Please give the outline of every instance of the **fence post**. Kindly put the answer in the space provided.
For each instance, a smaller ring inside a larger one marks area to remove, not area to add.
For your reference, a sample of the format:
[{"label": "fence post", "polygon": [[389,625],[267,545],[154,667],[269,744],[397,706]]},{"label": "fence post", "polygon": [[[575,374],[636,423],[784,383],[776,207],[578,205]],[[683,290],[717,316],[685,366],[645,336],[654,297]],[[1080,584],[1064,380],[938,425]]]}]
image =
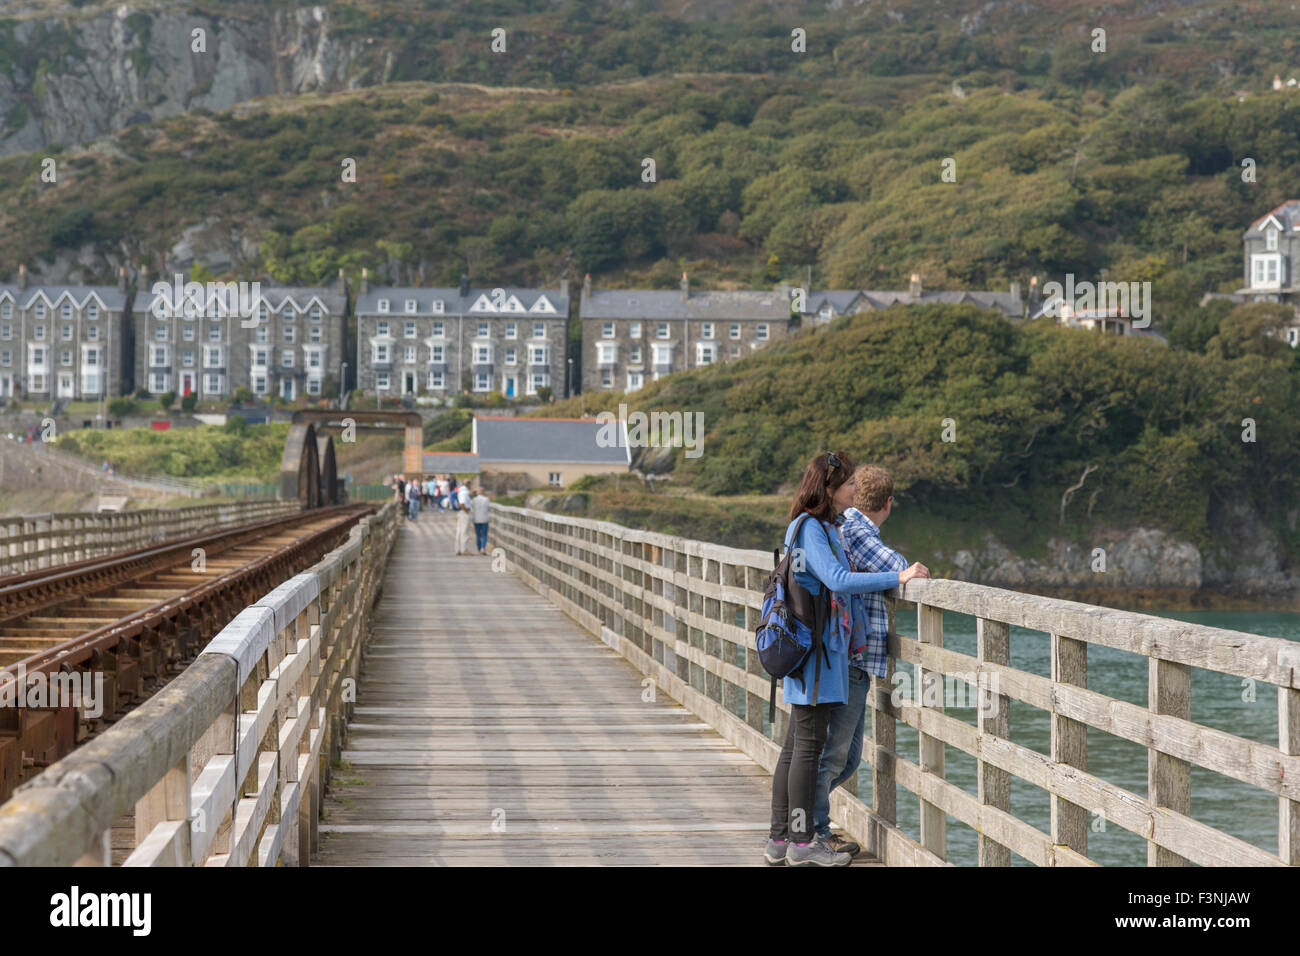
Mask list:
[{"label": "fence post", "polygon": [[[1056,710],[1054,693],[1050,718],[1050,757],[1054,762],[1087,770],[1086,724],[1060,715]],[[1087,809],[1052,793],[1050,800],[1050,825],[1052,842],[1057,845],[1065,845],[1081,854],[1087,854]],[[1051,679],[1055,683],[1086,687],[1088,643],[1052,633],[1051,638]]]}]

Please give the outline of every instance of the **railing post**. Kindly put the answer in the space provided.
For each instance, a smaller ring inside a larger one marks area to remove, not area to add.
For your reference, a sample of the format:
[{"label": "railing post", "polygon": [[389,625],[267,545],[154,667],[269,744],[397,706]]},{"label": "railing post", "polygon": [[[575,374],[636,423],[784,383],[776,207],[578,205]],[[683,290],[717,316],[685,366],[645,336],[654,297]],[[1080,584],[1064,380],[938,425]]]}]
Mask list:
[{"label": "railing post", "polygon": [[[1050,717],[1050,758],[1055,762],[1083,770],[1087,769],[1086,724],[1061,715],[1057,712],[1054,692]],[[1050,798],[1050,829],[1053,844],[1067,846],[1080,854],[1087,853],[1087,809],[1053,793]],[[1087,643],[1052,633],[1051,638],[1051,680],[1056,683],[1087,687]]]},{"label": "railing post", "polygon": [[[980,740],[990,737],[1009,738],[1009,696],[989,692],[983,668],[976,675],[977,726]],[[990,663],[1006,666],[1010,664],[1009,624],[980,617],[977,621],[977,656],[981,664]],[[1010,773],[985,761],[982,756],[977,759],[977,775],[978,797],[982,805],[1010,812]],[[978,836],[978,866],[1010,866],[1010,849],[990,839],[981,831]]]},{"label": "railing post", "polygon": [[[1151,657],[1148,661],[1148,707],[1154,713],[1190,720],[1191,675],[1189,666]],[[1151,747],[1148,751],[1148,798],[1152,806],[1166,807],[1183,814],[1190,814],[1190,764]],[[1189,866],[1191,861],[1148,840],[1148,866]]]},{"label": "railing post", "polygon": [[[1278,688],[1279,748],[1283,754],[1294,756],[1300,755],[1300,690],[1283,686]],[[1300,866],[1300,802],[1281,796],[1279,800],[1278,856],[1291,866]]]},{"label": "railing post", "polygon": [[889,648],[886,657],[886,675],[883,684],[873,680],[868,699],[871,704],[872,737],[874,752],[871,762],[873,811],[883,820],[891,824],[897,823],[897,788],[895,758],[896,750],[896,719],[892,711],[887,709],[894,684],[895,662],[895,651],[897,647],[896,616],[896,599],[887,598],[889,642],[894,646]]},{"label": "railing post", "polygon": [[[946,815],[942,808],[931,803],[922,796],[920,800],[920,844],[941,859],[946,858]],[[918,665],[918,725],[924,726],[924,713],[927,708],[943,712],[944,681],[941,673],[929,670]],[[945,777],[945,757],[943,740],[919,731],[919,768],[923,774],[928,773],[940,779]],[[918,602],[918,640],[920,644],[929,644],[942,647],[943,642],[943,613],[941,609]],[[938,704],[931,708],[929,701],[937,697]]]}]

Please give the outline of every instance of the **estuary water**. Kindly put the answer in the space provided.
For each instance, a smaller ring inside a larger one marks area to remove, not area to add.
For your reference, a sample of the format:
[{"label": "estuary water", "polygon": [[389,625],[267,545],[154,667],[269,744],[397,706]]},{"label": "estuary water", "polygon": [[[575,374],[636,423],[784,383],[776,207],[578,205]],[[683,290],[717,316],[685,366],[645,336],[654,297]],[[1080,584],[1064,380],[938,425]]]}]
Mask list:
[{"label": "estuary water", "polygon": [[[1278,740],[1276,686],[1193,668],[1191,686],[1191,719],[1197,723],[1276,747]],[[1191,772],[1191,817],[1270,852],[1277,853],[1278,797],[1245,783],[1193,766]],[[1088,772],[1144,797],[1147,792],[1147,750],[1142,746],[1088,727]],[[1087,683],[1090,689],[1143,707],[1147,705],[1147,658],[1090,644]],[[1184,621],[1300,642],[1300,613],[1207,611],[1203,612],[1146,612]],[[1087,856],[1107,866],[1146,866],[1146,840],[1090,812]],[[1047,755],[1050,751],[1048,713],[1014,700],[1010,704],[1010,735],[1013,742]],[[1011,628],[1011,663],[1014,668],[1046,677],[1050,675],[1049,637],[1042,632]],[[1011,813],[1045,833],[1050,829],[1049,794],[1036,786],[1011,777]],[[948,859],[957,865],[977,865],[977,833],[949,815],[947,825]],[[945,612],[943,646],[972,656],[976,653],[975,618]],[[975,758],[949,745],[946,749],[946,778],[973,795],[977,793]],[[919,839],[919,800],[900,786],[898,793],[898,823],[914,839]],[[897,728],[898,753],[916,763],[920,745],[915,729],[900,722]],[[871,806],[871,771],[864,760],[858,779],[860,799]],[[900,633],[915,636],[915,614],[902,612],[897,623]],[[946,707],[949,713],[974,725],[976,714],[971,697],[972,707]],[[899,663],[898,668],[916,680],[911,664]],[[1012,852],[1012,865],[1031,865]]]}]

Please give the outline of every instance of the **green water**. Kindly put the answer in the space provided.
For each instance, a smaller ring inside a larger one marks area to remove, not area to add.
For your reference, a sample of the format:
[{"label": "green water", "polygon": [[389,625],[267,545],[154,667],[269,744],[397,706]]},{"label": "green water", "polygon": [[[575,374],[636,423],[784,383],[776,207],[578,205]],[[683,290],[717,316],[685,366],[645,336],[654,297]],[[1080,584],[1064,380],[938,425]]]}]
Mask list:
[{"label": "green water", "polygon": [[[1277,853],[1278,797],[1244,783],[1195,766],[1191,767],[1191,817],[1270,852]],[[1191,721],[1277,747],[1277,686],[1255,681],[1252,701],[1247,681],[1193,667],[1191,689]],[[1147,791],[1147,750],[1137,744],[1088,727],[1088,772],[1145,798]],[[1147,658],[1090,644],[1087,683],[1090,689],[1143,707],[1147,706]],[[1280,612],[1169,612],[1159,616],[1300,642],[1300,614]],[[1090,813],[1087,856],[1104,865],[1146,866],[1146,841],[1129,831]],[[1046,755],[1050,752],[1048,713],[1014,700],[1010,704],[1010,734],[1012,741]],[[1011,628],[1011,666],[1046,677],[1050,675],[1049,637],[1041,632]],[[1027,782],[1011,777],[1011,814],[1045,832],[1049,832],[1049,793]],[[944,623],[944,647],[972,656],[976,653],[975,618],[946,612]],[[976,832],[949,815],[947,825],[948,859],[959,865],[976,865]],[[946,778],[973,795],[977,793],[975,758],[948,745],[945,752]],[[898,793],[898,824],[903,831],[919,841],[919,800],[900,786]],[[916,763],[919,744],[916,730],[900,722],[897,726],[897,753]],[[865,763],[859,773],[859,795],[868,806],[872,804],[870,770]],[[975,708],[948,707],[946,713],[974,725]],[[899,632],[915,635],[914,621],[899,615]],[[897,668],[915,678],[911,665],[900,663]],[[1013,853],[1012,865],[1030,865]]]}]

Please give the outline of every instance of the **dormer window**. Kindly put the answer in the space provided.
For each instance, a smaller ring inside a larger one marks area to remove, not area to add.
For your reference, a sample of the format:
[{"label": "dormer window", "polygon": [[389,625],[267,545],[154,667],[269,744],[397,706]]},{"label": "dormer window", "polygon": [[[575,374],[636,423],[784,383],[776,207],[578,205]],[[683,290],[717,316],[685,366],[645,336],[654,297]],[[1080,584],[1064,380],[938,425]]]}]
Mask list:
[{"label": "dormer window", "polygon": [[405,299],[405,311],[408,313],[417,313],[417,300],[412,298]]},{"label": "dormer window", "polygon": [[1265,233],[1265,240],[1266,250],[1271,251],[1277,250],[1278,246],[1278,229],[1268,229]]},{"label": "dormer window", "polygon": [[99,309],[97,304],[91,301],[86,308],[86,317],[90,320],[96,320],[99,316]]},{"label": "dormer window", "polygon": [[378,300],[378,311],[381,313],[388,313],[389,311],[390,300],[386,298],[382,298]]},{"label": "dormer window", "polygon": [[433,312],[438,313],[444,313],[444,301],[440,299],[437,299],[432,301]]},{"label": "dormer window", "polygon": [[35,306],[34,313],[35,317],[39,319],[45,318],[46,314],[46,308],[44,303],[38,301]]},{"label": "dormer window", "polygon": [[310,321],[315,322],[321,321],[322,317],[322,309],[318,306],[313,306],[310,311]]},{"label": "dormer window", "polygon": [[6,301],[0,304],[0,317],[7,318],[11,318],[12,316],[13,307],[12,302]]},{"label": "dormer window", "polygon": [[64,319],[71,319],[73,310],[70,302],[64,302],[61,307],[61,317]]}]

